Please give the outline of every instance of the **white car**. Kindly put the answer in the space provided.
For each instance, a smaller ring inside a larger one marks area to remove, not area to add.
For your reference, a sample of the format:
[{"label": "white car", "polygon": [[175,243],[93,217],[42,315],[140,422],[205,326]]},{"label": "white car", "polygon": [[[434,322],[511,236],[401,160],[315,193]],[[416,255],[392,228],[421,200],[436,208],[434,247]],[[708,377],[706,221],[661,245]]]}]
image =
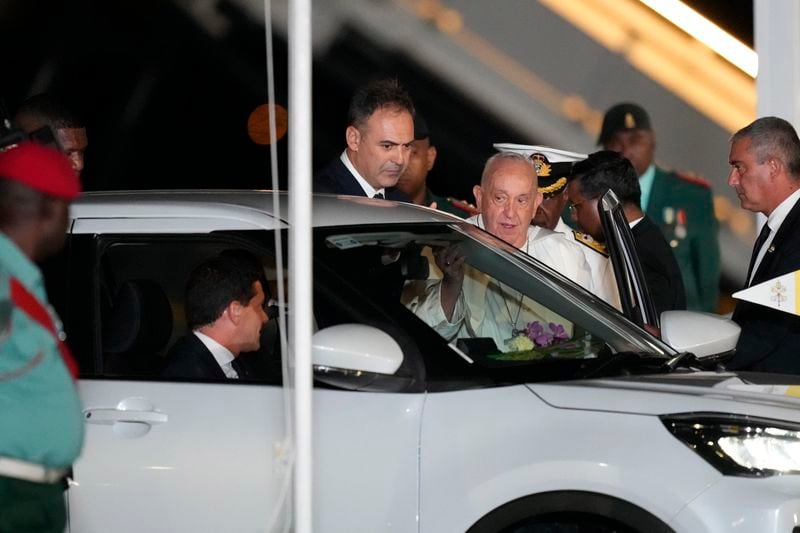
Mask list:
[{"label": "white car", "polygon": [[[535,260],[468,223],[426,208],[371,199],[319,196],[314,198],[314,363],[314,529],[321,532],[441,532],[639,531],[790,533],[800,531],[800,384],[796,377],[698,370],[699,358],[679,352],[643,330],[614,309]],[[270,523],[282,524],[290,455],[286,446],[285,403],[273,319],[258,356],[264,364],[260,381],[191,382],[162,380],[158,373],[170,344],[186,330],[182,309],[184,285],[193,265],[226,249],[247,250],[261,259],[273,290],[277,271],[274,232],[285,232],[286,222],[273,216],[269,192],[88,193],[73,205],[66,251],[46,270],[49,292],[65,323],[69,341],[81,365],[80,391],[86,419],[86,445],[74,468],[68,493],[70,532],[265,531]],[[415,315],[403,301],[411,287],[433,278],[429,252],[457,244],[470,266],[548,309],[569,333],[561,344],[506,353],[485,339],[443,338]],[[661,317],[665,339],[705,356],[732,349],[739,329],[728,321],[708,315],[675,312]]]}]

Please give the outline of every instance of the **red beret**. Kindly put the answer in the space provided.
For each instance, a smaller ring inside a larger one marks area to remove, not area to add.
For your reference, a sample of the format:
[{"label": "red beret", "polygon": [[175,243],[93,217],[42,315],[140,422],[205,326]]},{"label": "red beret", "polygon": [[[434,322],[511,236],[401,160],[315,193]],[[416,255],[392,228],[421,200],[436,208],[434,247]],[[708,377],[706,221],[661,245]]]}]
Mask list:
[{"label": "red beret", "polygon": [[66,155],[54,148],[47,147],[30,141],[25,141],[14,147],[0,152],[0,178],[18,182],[45,194],[55,197],[71,200],[81,193],[81,184]]}]

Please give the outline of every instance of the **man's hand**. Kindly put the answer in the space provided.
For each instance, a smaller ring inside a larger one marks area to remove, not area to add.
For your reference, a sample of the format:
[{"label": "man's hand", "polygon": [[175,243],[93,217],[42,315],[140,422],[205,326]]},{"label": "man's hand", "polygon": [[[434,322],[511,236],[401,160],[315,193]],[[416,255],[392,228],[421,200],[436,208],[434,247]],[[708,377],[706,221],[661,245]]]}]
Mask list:
[{"label": "man's hand", "polygon": [[465,256],[460,251],[459,245],[454,244],[437,250],[433,253],[437,265],[444,275],[441,288],[441,301],[442,309],[449,322],[452,318],[454,309],[463,284]]}]

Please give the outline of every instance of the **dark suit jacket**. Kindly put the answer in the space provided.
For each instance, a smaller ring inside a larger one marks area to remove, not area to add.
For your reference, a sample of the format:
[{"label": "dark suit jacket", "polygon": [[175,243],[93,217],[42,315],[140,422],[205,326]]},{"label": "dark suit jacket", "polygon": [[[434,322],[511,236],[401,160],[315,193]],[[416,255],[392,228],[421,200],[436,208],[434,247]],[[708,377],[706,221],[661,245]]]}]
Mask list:
[{"label": "dark suit jacket", "polygon": [[179,339],[168,352],[166,359],[166,366],[162,372],[162,377],[173,379],[216,379],[223,380],[227,379],[225,374],[211,353],[195,334],[189,332]]},{"label": "dark suit jacket", "polygon": [[641,264],[648,290],[652,298],[658,315],[667,310],[686,309],[686,297],[680,269],[670,247],[660,230],[649,217],[645,216],[642,220],[631,229],[639,259]]},{"label": "dark suit jacket", "polygon": [[[732,317],[742,328],[735,354],[727,366],[732,369],[739,369],[800,374],[800,317],[795,315],[745,301],[738,301]],[[751,286],[800,269],[800,200],[795,205],[781,225],[753,278]]]},{"label": "dark suit jacket", "polygon": [[[366,194],[356,179],[347,168],[338,156],[326,167],[316,174],[313,181],[313,192],[350,195],[366,197]],[[386,199],[391,200],[408,202],[410,199],[402,192],[395,187],[385,188],[385,195]]]}]

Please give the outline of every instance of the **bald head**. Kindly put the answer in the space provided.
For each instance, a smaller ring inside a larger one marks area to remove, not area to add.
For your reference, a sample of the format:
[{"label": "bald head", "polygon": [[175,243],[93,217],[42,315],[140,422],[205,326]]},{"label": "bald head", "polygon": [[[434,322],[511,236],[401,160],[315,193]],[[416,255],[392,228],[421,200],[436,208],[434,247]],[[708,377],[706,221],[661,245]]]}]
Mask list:
[{"label": "bald head", "polygon": [[483,172],[480,186],[475,186],[473,190],[486,230],[520,249],[527,241],[527,232],[533,216],[542,200],[542,196],[537,187],[538,182],[533,163],[530,159],[520,154],[509,152],[501,152],[493,156],[487,161]]},{"label": "bald head", "polygon": [[489,158],[485,163],[481,178],[481,187],[487,187],[488,180],[492,179],[498,166],[504,166],[508,165],[517,166],[519,172],[530,173],[534,189],[538,187],[538,179],[533,161],[527,156],[514,152],[498,152]]}]

